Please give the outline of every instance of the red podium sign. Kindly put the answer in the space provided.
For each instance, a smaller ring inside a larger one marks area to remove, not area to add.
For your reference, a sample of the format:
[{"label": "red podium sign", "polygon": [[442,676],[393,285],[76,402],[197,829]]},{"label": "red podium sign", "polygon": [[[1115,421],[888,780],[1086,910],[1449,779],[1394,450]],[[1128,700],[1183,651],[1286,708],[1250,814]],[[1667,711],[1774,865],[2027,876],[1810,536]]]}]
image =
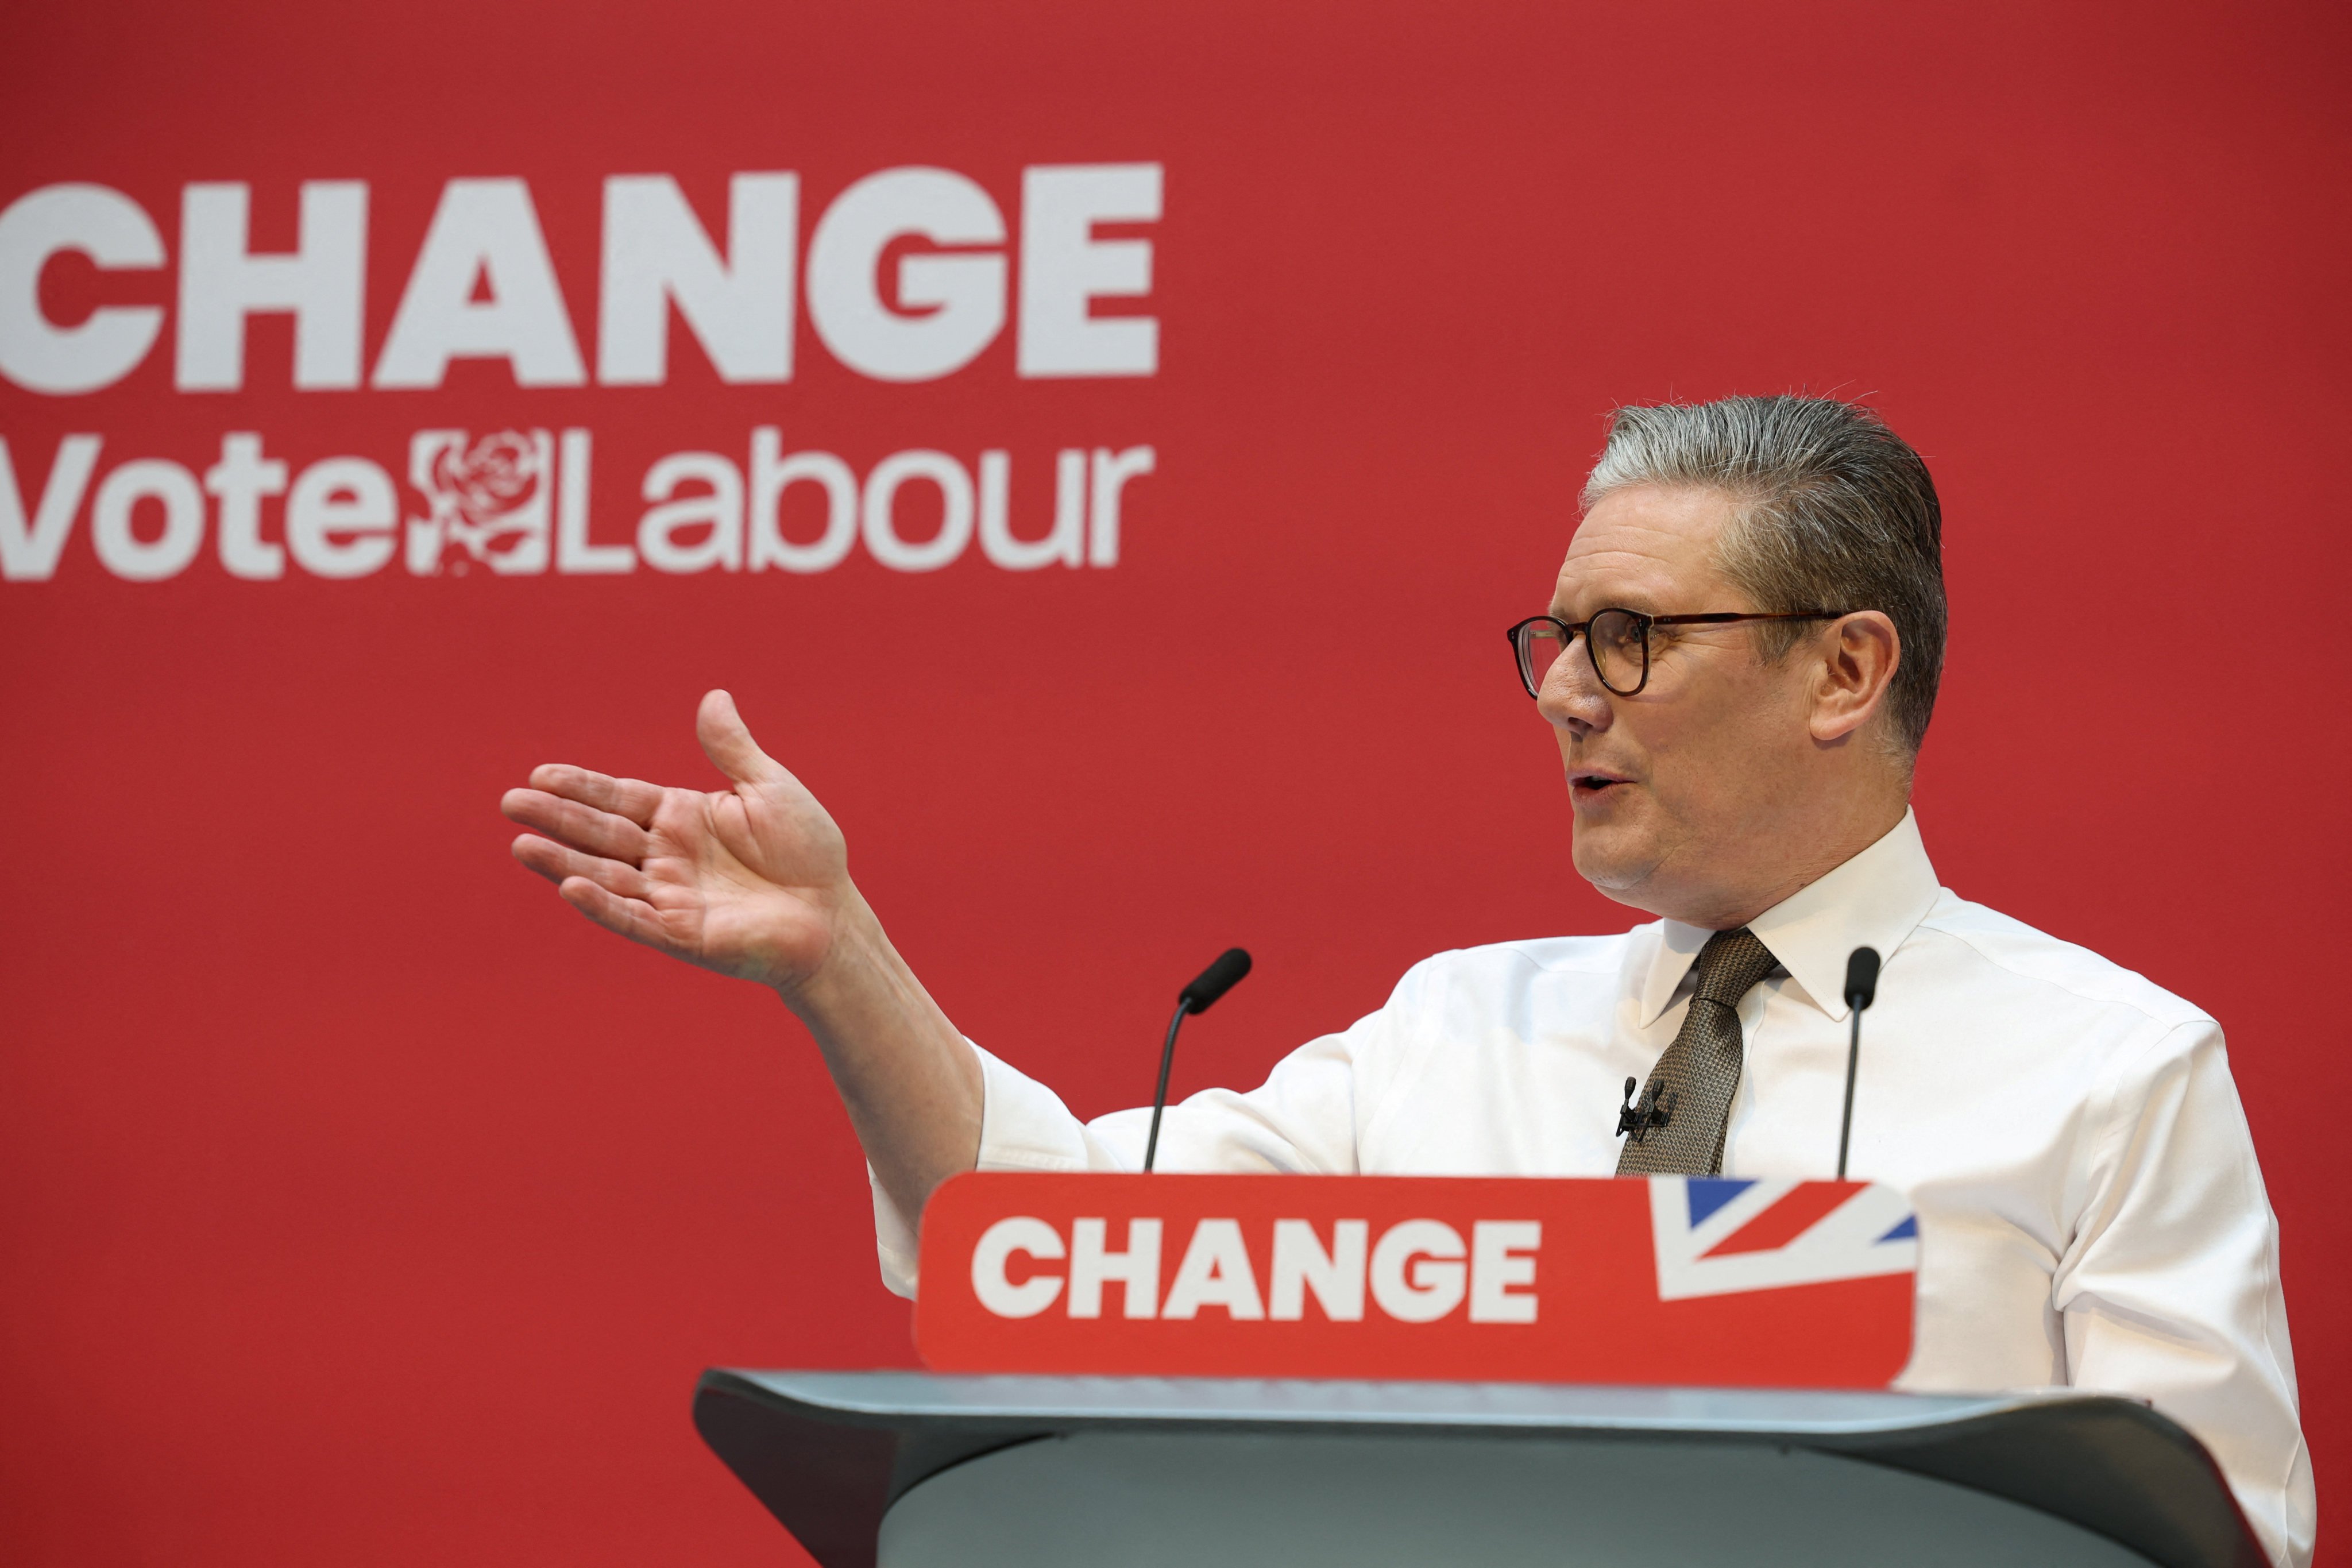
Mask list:
[{"label": "red podium sign", "polygon": [[1726,1386],[1885,1387],[1910,1357],[1917,1239],[1908,1201],[1888,1189],[1851,1183],[1689,1178],[1534,1179],[984,1173],[960,1175],[938,1190],[924,1216],[915,1334],[925,1363],[940,1371],[1551,1382]]}]

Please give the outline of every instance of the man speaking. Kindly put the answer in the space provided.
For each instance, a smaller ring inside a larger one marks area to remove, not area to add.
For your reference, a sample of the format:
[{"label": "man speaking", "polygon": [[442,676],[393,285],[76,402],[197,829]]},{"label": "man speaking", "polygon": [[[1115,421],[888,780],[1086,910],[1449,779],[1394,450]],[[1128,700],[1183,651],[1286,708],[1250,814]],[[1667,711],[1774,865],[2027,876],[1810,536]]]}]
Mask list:
[{"label": "man speaking", "polygon": [[[2148,1398],[2210,1447],[2274,1561],[2307,1562],[2316,1515],[2279,1280],[2277,1232],[2215,1020],[2136,974],[1941,889],[1907,802],[1937,688],[1946,632],[1938,499],[1921,458],[1866,410],[1830,400],[1780,397],[1621,409],[1582,495],[1583,512],[1546,610],[1510,629],[1517,675],[1559,742],[1573,814],[1575,869],[1610,898],[1660,918],[1619,936],[1548,938],[1443,953],[1413,967],[1378,1013],[1294,1051],[1257,1090],[1202,1092],[1167,1112],[1160,1170],[1448,1175],[1602,1175],[1612,1172],[1820,1177],[1837,1145],[1847,1054],[1845,963],[1860,945],[1885,955],[1853,1130],[1853,1173],[1909,1194],[1922,1230],[1915,1357],[1896,1386],[1923,1393],[2068,1385]],[[547,764],[504,798],[519,858],[597,923],[694,963],[772,986],[815,1035],[870,1163],[885,1279],[913,1292],[916,1222],[932,1188],[961,1170],[1137,1170],[1149,1112],[1077,1121],[1053,1092],[961,1037],[898,956],[847,874],[843,836],[814,796],[754,742],[725,692],[708,695],[698,734],[733,789],[705,794]],[[1620,1140],[1620,1089],[1631,1076],[1664,1121]]]}]

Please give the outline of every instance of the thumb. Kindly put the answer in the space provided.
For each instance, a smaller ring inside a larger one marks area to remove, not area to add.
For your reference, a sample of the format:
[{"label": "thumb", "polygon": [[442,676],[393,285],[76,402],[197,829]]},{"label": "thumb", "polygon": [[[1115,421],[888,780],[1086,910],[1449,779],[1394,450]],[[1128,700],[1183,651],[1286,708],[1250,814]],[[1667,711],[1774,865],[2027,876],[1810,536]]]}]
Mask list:
[{"label": "thumb", "polygon": [[697,738],[709,759],[730,780],[739,784],[765,783],[785,775],[785,770],[761,751],[740,715],[730,694],[722,689],[707,692],[699,704],[697,719]]}]

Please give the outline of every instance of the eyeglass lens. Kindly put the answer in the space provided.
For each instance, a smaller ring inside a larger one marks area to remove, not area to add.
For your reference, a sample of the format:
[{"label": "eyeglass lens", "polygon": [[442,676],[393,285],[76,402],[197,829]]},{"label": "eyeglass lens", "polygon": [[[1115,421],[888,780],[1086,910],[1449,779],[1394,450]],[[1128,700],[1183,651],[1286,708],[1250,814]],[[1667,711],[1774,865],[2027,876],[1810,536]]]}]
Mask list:
[{"label": "eyeglass lens", "polygon": [[1522,679],[1532,695],[1539,690],[1553,664],[1565,649],[1565,642],[1559,626],[1551,622],[1539,620],[1523,624],[1517,631],[1517,649]]},{"label": "eyeglass lens", "polygon": [[[1590,624],[1585,634],[1592,667],[1605,688],[1627,695],[1642,687],[1646,670],[1645,639],[1640,620],[1630,613],[1614,609],[1600,612]],[[1531,691],[1539,690],[1554,662],[1567,651],[1567,643],[1559,626],[1549,621],[1536,621],[1523,627],[1518,637],[1522,675]]]}]

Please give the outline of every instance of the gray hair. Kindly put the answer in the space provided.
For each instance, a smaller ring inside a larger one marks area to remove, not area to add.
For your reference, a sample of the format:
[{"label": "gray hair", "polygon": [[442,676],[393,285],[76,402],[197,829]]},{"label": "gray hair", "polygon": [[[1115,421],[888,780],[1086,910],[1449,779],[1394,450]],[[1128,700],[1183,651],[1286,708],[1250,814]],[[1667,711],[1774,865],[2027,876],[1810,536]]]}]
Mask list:
[{"label": "gray hair", "polygon": [[[1919,455],[1866,407],[1830,398],[1736,396],[1707,404],[1622,406],[1612,416],[1607,442],[1580,497],[1585,511],[1612,491],[1641,483],[1706,487],[1730,495],[1737,510],[1719,543],[1717,563],[1730,581],[1765,612],[1880,610],[1894,621],[1900,652],[1887,700],[1894,738],[1906,756],[1915,755],[1924,739],[1938,687],[1947,637],[1947,605],[1940,559],[1940,505],[1929,473]],[[1801,623],[1763,623],[1755,627],[1765,658],[1782,658],[1812,628]]]}]

